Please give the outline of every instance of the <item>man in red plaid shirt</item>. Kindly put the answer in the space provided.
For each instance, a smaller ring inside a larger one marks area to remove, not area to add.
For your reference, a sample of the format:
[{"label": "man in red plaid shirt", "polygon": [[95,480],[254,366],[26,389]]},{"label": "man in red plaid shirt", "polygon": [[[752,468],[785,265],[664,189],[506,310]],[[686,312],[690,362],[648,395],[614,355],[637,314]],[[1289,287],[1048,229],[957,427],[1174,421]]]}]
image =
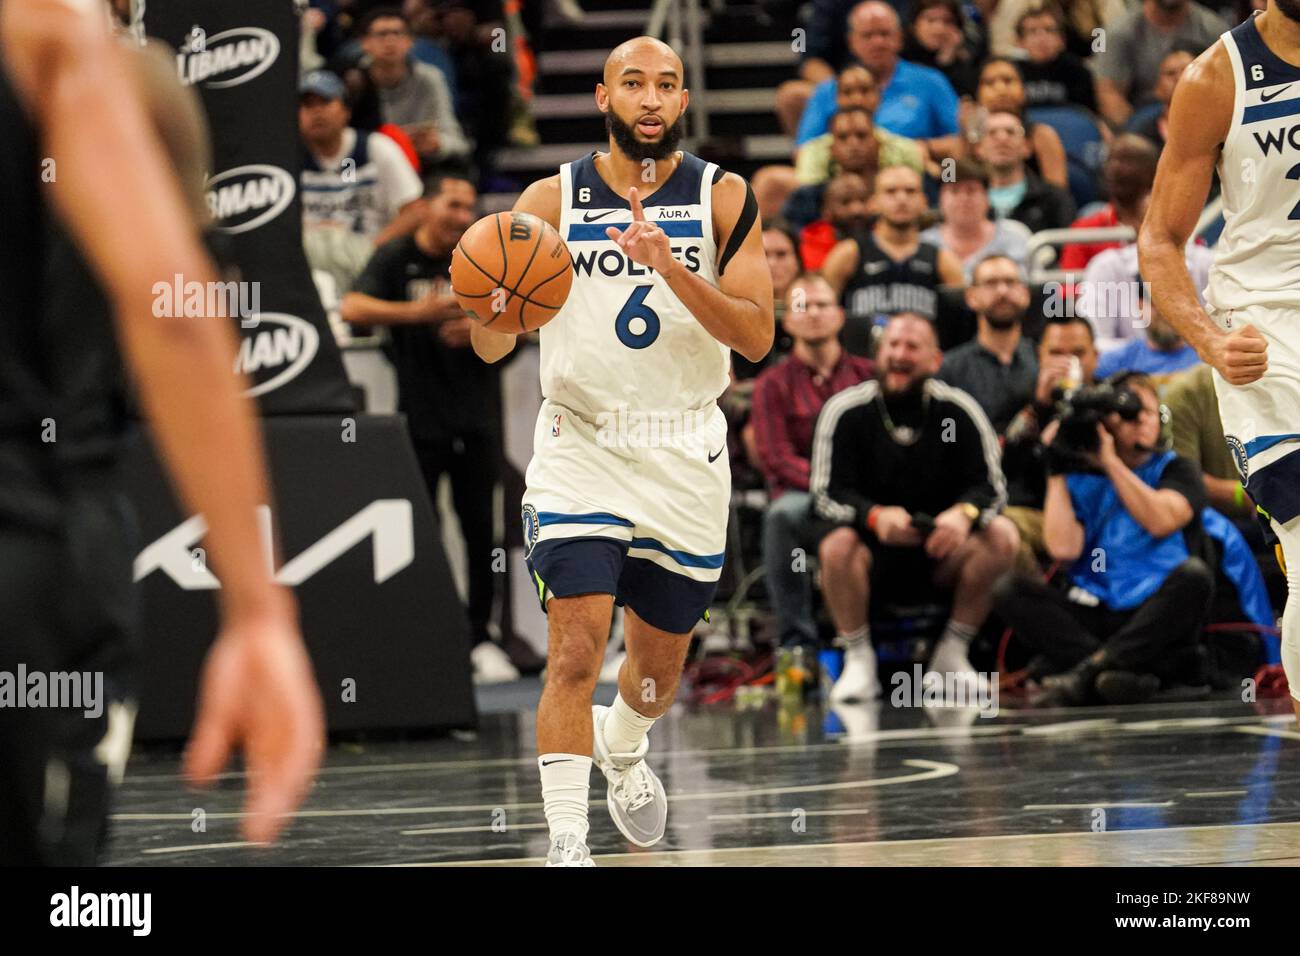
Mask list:
[{"label": "man in red plaid shirt", "polygon": [[845,317],[831,286],[820,274],[804,272],[789,285],[783,326],[795,343],[788,357],[761,374],[755,385],[752,416],[756,446],[772,500],[764,516],[763,545],[766,580],[777,616],[781,646],[803,645],[815,651],[817,637],[811,609],[811,587],[803,562],[796,561],[796,549],[814,550],[817,542],[811,539],[817,522],[810,508],[809,477],[814,426],[823,405],[833,395],[874,376],[873,362],[845,352],[838,338]]}]

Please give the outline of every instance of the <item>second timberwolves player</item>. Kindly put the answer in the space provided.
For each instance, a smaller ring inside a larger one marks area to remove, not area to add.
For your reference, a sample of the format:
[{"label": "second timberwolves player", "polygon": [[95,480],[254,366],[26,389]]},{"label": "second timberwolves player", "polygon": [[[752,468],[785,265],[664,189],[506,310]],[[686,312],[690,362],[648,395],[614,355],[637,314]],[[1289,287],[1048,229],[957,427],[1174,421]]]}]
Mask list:
[{"label": "second timberwolves player", "polygon": [[[1298,716],[1300,685],[1300,1],[1270,0],[1268,8],[1225,34],[1190,65],[1179,82],[1170,109],[1169,131],[1139,243],[1141,271],[1152,283],[1153,304],[1212,367],[1225,436],[1251,498],[1268,516],[1282,544],[1290,593],[1283,619],[1282,657]],[[1200,215],[1216,165],[1222,183],[1225,221],[1202,310],[1182,251]]]},{"label": "second timberwolves player", "polygon": [[[756,362],[770,350],[774,335],[773,294],[753,193],[743,179],[676,147],[688,98],[680,59],[665,43],[639,36],[610,53],[595,98],[609,129],[609,152],[593,152],[525,190],[515,207],[551,222],[568,244],[576,266],[572,291],[563,309],[541,331],[543,405],[537,423],[523,514],[529,565],[548,615],[549,675],[537,713],[539,768],[551,843],[547,865],[592,865],[586,845],[589,779],[593,762],[608,779],[608,808],[622,835],[640,847],[655,844],[666,831],[665,788],[645,763],[649,729],[673,701],[694,624],[711,603],[723,560],[730,489],[725,420],[715,401],[728,384],[729,348]],[[612,707],[590,706],[616,600],[626,607],[626,655]],[[475,351],[492,362],[511,350],[516,339],[474,326]]]}]

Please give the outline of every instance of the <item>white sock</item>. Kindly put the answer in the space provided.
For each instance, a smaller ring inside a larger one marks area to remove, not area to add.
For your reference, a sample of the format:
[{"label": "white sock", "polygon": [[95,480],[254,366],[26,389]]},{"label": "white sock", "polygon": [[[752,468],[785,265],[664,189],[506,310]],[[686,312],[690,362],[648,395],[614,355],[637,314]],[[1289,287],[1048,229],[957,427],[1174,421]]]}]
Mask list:
[{"label": "white sock", "polygon": [[969,646],[979,629],[970,625],[961,623],[950,619],[932,657],[930,670],[963,670],[969,667]]},{"label": "white sock", "polygon": [[838,636],[838,642],[847,650],[860,650],[870,647],[871,638],[869,625],[865,624],[855,630]]},{"label": "white sock", "polygon": [[561,832],[577,832],[584,843],[588,830],[588,799],[592,757],[563,753],[549,753],[539,756],[538,761],[545,814],[552,838]]},{"label": "white sock", "polygon": [[610,753],[619,754],[634,753],[657,719],[640,714],[624,701],[620,694],[616,694],[614,701],[604,721],[603,728],[603,740]]}]

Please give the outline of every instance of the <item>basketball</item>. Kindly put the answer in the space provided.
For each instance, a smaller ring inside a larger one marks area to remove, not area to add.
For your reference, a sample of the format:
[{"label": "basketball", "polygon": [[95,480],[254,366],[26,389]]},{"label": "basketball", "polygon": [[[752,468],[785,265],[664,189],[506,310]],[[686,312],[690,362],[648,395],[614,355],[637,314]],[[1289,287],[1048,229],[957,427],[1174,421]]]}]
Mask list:
[{"label": "basketball", "polygon": [[563,306],[569,294],[573,278],[572,264],[567,247],[555,229],[539,217],[523,212],[502,212],[479,220],[465,232],[453,253],[451,271],[452,287],[462,307],[473,314],[485,328],[515,334],[537,329],[548,322]]}]

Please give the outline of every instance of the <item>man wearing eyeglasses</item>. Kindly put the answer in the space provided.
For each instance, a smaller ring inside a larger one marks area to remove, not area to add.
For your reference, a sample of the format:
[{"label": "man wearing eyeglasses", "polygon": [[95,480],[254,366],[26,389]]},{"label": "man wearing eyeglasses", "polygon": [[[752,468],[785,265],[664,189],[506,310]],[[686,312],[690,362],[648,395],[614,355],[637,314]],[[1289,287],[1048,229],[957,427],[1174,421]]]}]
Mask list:
[{"label": "man wearing eyeglasses", "polygon": [[1030,294],[1018,263],[1006,255],[991,254],[977,262],[972,271],[972,285],[965,290],[966,303],[977,315],[977,333],[974,339],[946,352],[938,378],[968,393],[979,403],[997,433],[1002,435],[1013,418],[1034,396],[1038,373],[1038,361],[1032,346],[1022,333],[1022,326],[1030,300]]}]

